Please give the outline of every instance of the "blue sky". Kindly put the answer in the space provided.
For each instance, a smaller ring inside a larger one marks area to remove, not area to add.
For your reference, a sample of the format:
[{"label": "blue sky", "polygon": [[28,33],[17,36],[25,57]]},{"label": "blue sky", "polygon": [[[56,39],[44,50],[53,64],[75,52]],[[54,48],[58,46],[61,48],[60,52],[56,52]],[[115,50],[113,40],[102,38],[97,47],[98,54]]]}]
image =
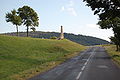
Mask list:
[{"label": "blue sky", "polygon": [[[29,6],[35,10],[38,14],[40,20],[39,21],[40,24],[38,28],[37,27],[37,31],[49,31],[60,32],[60,26],[62,25],[64,28],[64,32],[78,34],[87,35],[96,37],[101,38],[106,40],[110,40],[107,38],[113,35],[113,34],[111,30],[105,30],[99,29],[99,26],[95,24],[98,22],[98,17],[94,15],[93,14],[93,13],[89,7],[85,6],[85,3],[82,2],[82,0],[0,0],[0,33],[11,32],[15,32],[16,30],[15,26],[10,23],[7,23],[5,20],[5,15],[6,13],[12,11],[10,10],[17,9],[25,5]],[[22,26],[19,27],[19,31],[25,31],[26,29],[26,27],[22,25]]]}]

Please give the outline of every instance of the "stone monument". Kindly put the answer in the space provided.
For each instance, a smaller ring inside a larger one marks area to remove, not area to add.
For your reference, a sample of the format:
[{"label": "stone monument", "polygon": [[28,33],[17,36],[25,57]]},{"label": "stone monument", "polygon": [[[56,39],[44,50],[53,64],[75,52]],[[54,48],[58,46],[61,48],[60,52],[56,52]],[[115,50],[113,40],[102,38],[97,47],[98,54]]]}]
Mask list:
[{"label": "stone monument", "polygon": [[59,40],[60,38],[60,40],[63,39],[64,39],[63,27],[62,25],[61,28],[61,32]]}]

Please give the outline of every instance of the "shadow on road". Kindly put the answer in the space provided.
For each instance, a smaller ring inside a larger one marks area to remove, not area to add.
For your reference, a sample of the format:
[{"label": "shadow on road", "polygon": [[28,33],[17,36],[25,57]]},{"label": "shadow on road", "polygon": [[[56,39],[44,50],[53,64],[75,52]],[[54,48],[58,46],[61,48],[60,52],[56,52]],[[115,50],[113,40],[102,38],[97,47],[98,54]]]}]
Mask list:
[{"label": "shadow on road", "polygon": [[111,59],[113,57],[95,57],[92,59]]},{"label": "shadow on road", "polygon": [[120,55],[114,55],[111,57],[95,57],[92,59],[105,59],[103,60],[107,59],[110,59],[120,57]]},{"label": "shadow on road", "polygon": [[113,55],[112,58],[120,57],[120,55]]}]

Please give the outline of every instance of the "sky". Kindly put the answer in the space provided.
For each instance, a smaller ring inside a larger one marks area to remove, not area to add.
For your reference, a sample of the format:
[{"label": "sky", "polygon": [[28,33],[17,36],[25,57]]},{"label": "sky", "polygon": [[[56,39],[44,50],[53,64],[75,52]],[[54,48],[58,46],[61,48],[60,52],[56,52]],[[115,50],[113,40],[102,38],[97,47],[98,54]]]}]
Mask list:
[{"label": "sky", "polygon": [[[84,0],[0,0],[0,33],[15,32],[16,32],[16,28],[14,24],[13,26],[12,23],[7,23],[5,17],[6,13],[7,13],[14,9],[17,9],[24,6],[25,5],[29,6],[34,9],[37,13],[39,17],[39,23],[40,23],[39,27],[36,28],[38,32],[39,31],[43,31],[56,32],[60,32],[60,26],[62,25],[64,29],[64,32],[68,33],[79,34],[90,36],[92,36],[107,40],[109,41],[109,37],[112,36],[113,36],[113,34],[112,30],[108,29],[110,30],[100,29],[98,24],[97,26],[98,19],[99,19],[97,15],[94,15],[90,8],[86,6],[86,4],[82,1]],[[19,27],[19,31],[26,31],[26,27],[22,25]]]}]

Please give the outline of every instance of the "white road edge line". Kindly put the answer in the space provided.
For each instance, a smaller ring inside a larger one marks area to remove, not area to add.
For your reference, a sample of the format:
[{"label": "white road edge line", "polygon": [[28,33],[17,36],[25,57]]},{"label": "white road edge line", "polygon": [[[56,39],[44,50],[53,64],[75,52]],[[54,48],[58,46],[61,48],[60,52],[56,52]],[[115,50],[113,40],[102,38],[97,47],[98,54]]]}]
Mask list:
[{"label": "white road edge line", "polygon": [[83,66],[81,70],[83,71],[85,68],[85,66]]},{"label": "white road edge line", "polygon": [[84,66],[85,65],[86,66],[88,62],[85,62]]},{"label": "white road edge line", "polygon": [[80,77],[82,73],[83,72],[79,72],[78,77],[77,75],[76,80],[78,80]]}]

